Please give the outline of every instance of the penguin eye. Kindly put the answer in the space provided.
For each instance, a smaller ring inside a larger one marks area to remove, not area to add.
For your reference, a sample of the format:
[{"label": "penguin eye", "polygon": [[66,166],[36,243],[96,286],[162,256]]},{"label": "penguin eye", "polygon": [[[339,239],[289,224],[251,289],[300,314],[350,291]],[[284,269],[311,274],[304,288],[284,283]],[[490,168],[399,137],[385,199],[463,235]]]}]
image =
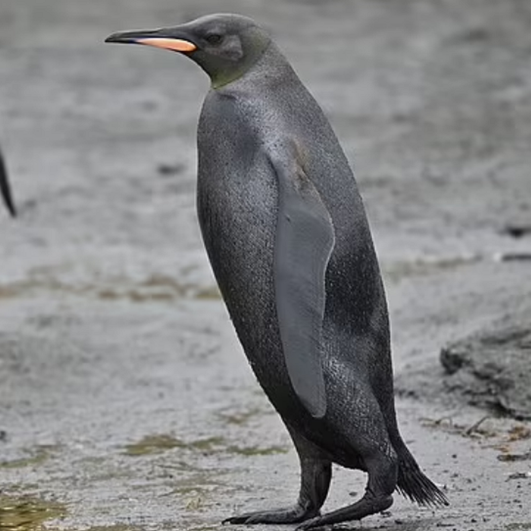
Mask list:
[{"label": "penguin eye", "polygon": [[222,39],[222,36],[218,34],[213,33],[206,36],[205,39],[209,44],[215,45],[220,43]]}]

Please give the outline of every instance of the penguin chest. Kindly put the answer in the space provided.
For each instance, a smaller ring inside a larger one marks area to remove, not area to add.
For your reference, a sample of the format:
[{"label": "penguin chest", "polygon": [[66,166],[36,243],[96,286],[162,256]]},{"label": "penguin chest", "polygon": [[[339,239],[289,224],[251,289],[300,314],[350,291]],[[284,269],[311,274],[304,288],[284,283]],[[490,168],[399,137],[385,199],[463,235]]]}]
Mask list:
[{"label": "penguin chest", "polygon": [[199,220],[205,245],[218,283],[228,305],[233,298],[239,298],[244,294],[262,300],[272,296],[273,253],[275,218],[271,211],[276,206],[272,199],[272,191],[261,183],[243,182],[243,178],[238,184],[220,178],[218,172],[215,178],[219,180],[215,183],[199,184],[197,202]]},{"label": "penguin chest", "polygon": [[236,136],[210,145],[206,155],[200,155],[197,195],[198,215],[205,245],[217,281],[241,342],[254,370],[265,389],[287,383],[277,320],[273,277],[274,249],[278,198],[276,179],[266,158],[243,138]]}]

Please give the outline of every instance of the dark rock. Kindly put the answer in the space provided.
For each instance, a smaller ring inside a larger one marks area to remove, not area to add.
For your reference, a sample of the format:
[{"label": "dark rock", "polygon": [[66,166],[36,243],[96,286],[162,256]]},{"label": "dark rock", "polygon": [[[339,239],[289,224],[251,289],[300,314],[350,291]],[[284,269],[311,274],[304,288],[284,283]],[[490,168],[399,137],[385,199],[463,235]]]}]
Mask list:
[{"label": "dark rock", "polygon": [[495,409],[518,419],[531,419],[531,320],[517,323],[513,319],[510,325],[508,319],[487,332],[476,334],[443,348],[440,355],[440,360],[446,372],[444,383],[446,390],[461,394],[470,404]]},{"label": "dark rock", "polygon": [[497,456],[497,460],[504,462],[509,462],[522,461],[531,460],[531,452],[525,452],[527,453],[519,454],[501,454]]},{"label": "dark rock", "polygon": [[513,238],[521,238],[527,235],[531,234],[531,224],[524,224],[510,223],[505,225],[502,230],[502,234],[508,235]]},{"label": "dark rock", "polygon": [[531,260],[531,252],[509,252],[505,253],[502,253],[496,257],[498,260],[503,262],[522,261],[527,261]]},{"label": "dark rock", "polygon": [[180,163],[172,164],[162,163],[158,165],[157,170],[158,173],[163,176],[176,175],[182,173],[185,169],[185,165]]}]

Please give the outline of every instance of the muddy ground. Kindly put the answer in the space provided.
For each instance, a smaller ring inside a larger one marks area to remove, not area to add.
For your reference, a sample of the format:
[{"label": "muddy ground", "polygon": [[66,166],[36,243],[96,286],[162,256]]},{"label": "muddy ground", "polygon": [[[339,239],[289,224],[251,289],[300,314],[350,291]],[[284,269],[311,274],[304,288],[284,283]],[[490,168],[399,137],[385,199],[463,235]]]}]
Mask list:
[{"label": "muddy ground", "polygon": [[[15,222],[0,212],[0,489],[0,528],[30,531],[47,515],[49,529],[219,529],[221,519],[238,511],[290,503],[296,497],[298,482],[297,460],[282,425],[259,390],[241,350],[215,286],[200,238],[194,207],[195,126],[207,79],[190,61],[158,50],[103,45],[103,39],[114,30],[174,24],[212,11],[235,11],[253,16],[271,27],[299,74],[325,108],[354,166],[365,200],[385,276],[392,320],[399,418],[404,435],[425,471],[446,490],[452,506],[438,511],[417,508],[398,496],[390,512],[369,518],[352,528],[409,530],[531,530],[529,426],[468,405],[460,395],[450,396],[444,387],[439,351],[449,343],[531,313],[531,261],[498,261],[499,253],[531,251],[531,237],[513,237],[503,229],[508,224],[531,225],[531,3],[526,0],[246,0],[203,1],[199,0],[0,0],[0,139],[10,170],[21,217]],[[337,469],[327,510],[351,502],[364,488],[364,475]]]}]

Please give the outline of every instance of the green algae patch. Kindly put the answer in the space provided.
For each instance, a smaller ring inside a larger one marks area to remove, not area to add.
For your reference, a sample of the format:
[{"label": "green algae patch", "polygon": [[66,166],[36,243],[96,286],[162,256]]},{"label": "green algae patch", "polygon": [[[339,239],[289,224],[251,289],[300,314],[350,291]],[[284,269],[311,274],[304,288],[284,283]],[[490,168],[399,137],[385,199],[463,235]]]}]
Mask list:
[{"label": "green algae patch", "polygon": [[194,514],[204,511],[207,507],[211,507],[215,502],[213,494],[226,485],[224,482],[212,477],[212,470],[200,472],[187,477],[181,478],[176,478],[166,484],[173,488],[161,496],[172,497],[179,506],[179,511],[181,514],[190,512]]},{"label": "green algae patch", "polygon": [[102,526],[92,526],[84,530],[86,531],[139,531],[143,528],[128,525],[124,524],[114,524],[116,525]]},{"label": "green algae patch", "polygon": [[224,453],[241,455],[246,456],[264,456],[288,453],[289,449],[285,447],[277,445],[267,447],[253,446],[241,446],[229,444],[223,437],[212,437],[186,442],[171,435],[163,435],[152,435],[146,436],[136,443],[129,444],[125,446],[124,455],[136,457],[159,454],[177,448],[185,450],[199,452],[203,454],[213,454]]},{"label": "green algae patch", "polygon": [[24,457],[9,461],[4,461],[0,462],[0,469],[12,469],[33,466],[38,466],[42,464],[50,458],[57,447],[52,445],[43,445],[31,450],[26,450],[27,457]]},{"label": "green algae patch", "polygon": [[193,449],[198,450],[202,452],[211,452],[225,444],[225,439],[222,437],[209,437],[211,438],[199,439],[186,444],[185,447]]},{"label": "green algae patch", "polygon": [[103,278],[103,285],[91,283],[73,284],[62,280],[64,272],[71,269],[70,263],[63,266],[34,268],[26,279],[6,284],[0,283],[0,299],[7,299],[18,298],[40,292],[54,292],[59,294],[95,297],[99,299],[108,301],[127,300],[140,303],[145,302],[165,302],[180,299],[203,300],[219,300],[223,297],[216,285],[202,286],[191,283],[180,283],[177,278],[164,275],[153,275],[139,282],[123,276]]},{"label": "green algae patch", "polygon": [[391,282],[397,283],[406,278],[424,276],[430,275],[445,270],[451,271],[461,267],[470,265],[481,261],[481,257],[476,255],[460,256],[443,258],[429,257],[420,258],[410,261],[399,261],[389,264],[384,264],[383,269],[384,277]]},{"label": "green algae patch", "polygon": [[163,435],[151,435],[143,437],[140,441],[125,446],[124,454],[130,456],[139,456],[157,454],[177,448],[193,450],[209,453],[214,451],[225,444],[224,438],[220,437],[213,437],[201,439],[189,442],[185,442],[173,436],[161,434]]},{"label": "green algae patch", "polygon": [[140,441],[125,446],[125,454],[131,456],[139,456],[157,454],[176,448],[184,448],[187,446],[182,441],[170,435],[150,435],[143,437]]},{"label": "green algae patch", "polygon": [[217,287],[218,286],[210,286],[210,287],[198,289],[194,294],[193,298],[197,300],[220,300],[222,297],[221,293]]},{"label": "green algae patch", "polygon": [[26,496],[17,497],[4,495],[0,495],[0,531],[41,531],[45,529],[43,523],[47,520],[55,519],[63,517],[67,511],[65,506],[59,503],[46,501],[42,499]]},{"label": "green algae patch", "polygon": [[218,416],[224,421],[228,424],[240,426],[246,425],[253,417],[259,416],[263,411],[258,408],[254,408],[249,410],[235,413],[219,413]]},{"label": "green algae patch", "polygon": [[238,446],[230,446],[226,449],[231,453],[247,456],[266,456],[270,455],[283,454],[287,453],[290,450],[281,446],[261,447],[255,446],[242,447]]}]

